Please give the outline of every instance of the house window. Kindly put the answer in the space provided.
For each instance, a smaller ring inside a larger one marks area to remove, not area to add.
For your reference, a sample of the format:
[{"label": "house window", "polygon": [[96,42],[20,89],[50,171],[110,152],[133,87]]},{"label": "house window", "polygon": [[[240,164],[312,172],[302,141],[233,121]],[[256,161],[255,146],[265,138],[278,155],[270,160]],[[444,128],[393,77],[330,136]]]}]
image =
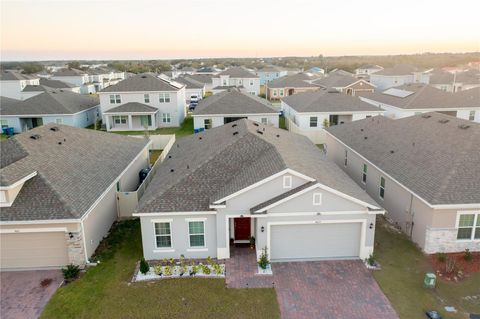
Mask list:
[{"label": "house window", "polygon": [[470,111],[469,114],[469,120],[472,121],[475,119],[475,111]]},{"label": "house window", "polygon": [[227,86],[227,81],[225,80],[223,80],[223,86]]},{"label": "house window", "polygon": [[457,229],[458,227],[457,235],[457,239],[462,240],[475,240],[480,239],[480,213],[475,214],[460,214],[457,221]]},{"label": "house window", "polygon": [[292,176],[284,176],[283,179],[283,188],[292,188]]},{"label": "house window", "polygon": [[254,85],[254,81],[252,80],[250,80],[250,86],[253,86]]},{"label": "house window", "polygon": [[165,123],[171,123],[171,117],[170,113],[162,113],[162,122]]},{"label": "house window", "polygon": [[313,205],[321,205],[322,201],[322,194],[320,193],[314,193],[313,196]]},{"label": "house window", "polygon": [[266,118],[261,118],[261,123],[265,125],[268,124],[268,119]]},{"label": "house window", "polygon": [[344,166],[346,167],[348,163],[348,152],[349,151],[345,150],[344,157]]},{"label": "house window", "polygon": [[284,96],[284,91],[283,90],[279,90],[279,94],[280,96]]},{"label": "house window", "polygon": [[310,127],[317,127],[318,122],[318,118],[316,117],[310,117]]},{"label": "house window", "polygon": [[127,122],[127,116],[113,116],[113,120],[115,124],[126,124]]},{"label": "house window", "polygon": [[277,90],[273,90],[273,96],[277,96]]},{"label": "house window", "polygon": [[151,117],[150,115],[142,115],[140,116],[141,126],[143,127],[147,127],[152,126],[152,122]]},{"label": "house window", "polygon": [[385,191],[385,181],[384,177],[382,177],[380,178],[379,195],[381,199],[384,199]]},{"label": "house window", "polygon": [[212,127],[212,120],[210,119],[204,119],[204,128],[207,129],[211,129]]},{"label": "house window", "polygon": [[242,80],[240,78],[238,81],[239,86],[240,85],[242,85]]},{"label": "house window", "polygon": [[204,221],[191,221],[187,224],[189,224],[189,239],[190,247],[205,247],[205,225]]},{"label": "house window", "polygon": [[2,128],[8,127],[8,120],[5,120],[4,119],[0,120],[1,129]]},{"label": "house window", "polygon": [[56,118],[55,121],[56,124],[63,124],[63,119],[61,118]]},{"label": "house window", "polygon": [[119,104],[121,103],[121,99],[120,95],[116,94],[118,95],[110,95],[110,104]]},{"label": "house window", "polygon": [[366,184],[367,178],[367,174],[368,168],[367,164],[363,164],[362,178],[362,182],[365,184]]},{"label": "house window", "polygon": [[171,231],[171,223],[169,222],[160,222],[154,224],[155,232],[156,244],[156,248],[171,248],[172,246]]},{"label": "house window", "polygon": [[170,101],[170,94],[168,93],[160,93],[159,96],[159,102],[162,103],[169,103]]},{"label": "house window", "polygon": [[144,102],[146,103],[150,103],[150,98],[149,94],[144,94]]}]

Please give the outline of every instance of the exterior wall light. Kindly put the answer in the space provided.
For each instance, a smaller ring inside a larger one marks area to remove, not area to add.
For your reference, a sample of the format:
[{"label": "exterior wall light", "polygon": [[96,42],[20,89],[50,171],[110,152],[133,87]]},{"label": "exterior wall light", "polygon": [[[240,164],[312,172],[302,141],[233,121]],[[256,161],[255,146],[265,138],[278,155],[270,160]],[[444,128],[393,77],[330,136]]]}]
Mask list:
[{"label": "exterior wall light", "polygon": [[370,222],[369,229],[373,229],[374,225],[375,224],[371,223]]},{"label": "exterior wall light", "polygon": [[70,239],[71,239],[75,236],[71,233],[73,232],[69,232],[68,234]]},{"label": "exterior wall light", "polygon": [[261,232],[263,233],[265,229],[264,226],[261,226]]}]

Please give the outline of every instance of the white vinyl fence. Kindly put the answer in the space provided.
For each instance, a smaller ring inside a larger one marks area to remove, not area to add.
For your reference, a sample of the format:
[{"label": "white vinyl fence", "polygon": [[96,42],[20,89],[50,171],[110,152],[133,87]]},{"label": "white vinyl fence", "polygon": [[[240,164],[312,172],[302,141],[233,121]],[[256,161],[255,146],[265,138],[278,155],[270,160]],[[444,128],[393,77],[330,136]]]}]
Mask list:
[{"label": "white vinyl fence", "polygon": [[324,144],[325,142],[326,137],[325,130],[323,129],[308,130],[302,129],[295,124],[291,119],[287,118],[285,123],[287,128],[290,132],[306,136],[307,137],[315,144]]}]

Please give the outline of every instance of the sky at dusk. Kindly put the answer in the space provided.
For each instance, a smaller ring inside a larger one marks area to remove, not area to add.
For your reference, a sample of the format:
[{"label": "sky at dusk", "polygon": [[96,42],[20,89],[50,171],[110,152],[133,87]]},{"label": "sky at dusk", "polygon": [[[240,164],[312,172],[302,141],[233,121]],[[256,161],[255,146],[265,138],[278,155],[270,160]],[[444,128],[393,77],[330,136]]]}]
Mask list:
[{"label": "sky at dusk", "polygon": [[168,0],[0,0],[1,60],[108,59],[151,59],[221,57],[246,57],[336,55],[372,55],[435,52],[455,52],[480,51],[480,0],[437,1],[429,0],[408,0],[398,1],[376,0],[313,1],[307,0],[245,0],[241,1],[195,0],[172,1]]}]

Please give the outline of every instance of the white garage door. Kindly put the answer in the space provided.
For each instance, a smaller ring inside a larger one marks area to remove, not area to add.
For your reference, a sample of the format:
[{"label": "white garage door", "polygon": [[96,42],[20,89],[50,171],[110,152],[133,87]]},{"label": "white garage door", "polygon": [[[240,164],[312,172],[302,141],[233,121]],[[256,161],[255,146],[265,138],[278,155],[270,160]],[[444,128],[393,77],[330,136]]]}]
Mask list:
[{"label": "white garage door", "polygon": [[51,232],[47,233],[24,233],[0,234],[0,244],[1,248],[0,255],[0,268],[4,269],[17,268],[33,268],[56,267],[65,266],[68,262],[67,248],[64,232]]},{"label": "white garage door", "polygon": [[361,233],[361,223],[340,223],[336,224],[308,224],[286,225],[271,225],[271,257],[272,261],[293,260],[358,258],[359,254]]}]

